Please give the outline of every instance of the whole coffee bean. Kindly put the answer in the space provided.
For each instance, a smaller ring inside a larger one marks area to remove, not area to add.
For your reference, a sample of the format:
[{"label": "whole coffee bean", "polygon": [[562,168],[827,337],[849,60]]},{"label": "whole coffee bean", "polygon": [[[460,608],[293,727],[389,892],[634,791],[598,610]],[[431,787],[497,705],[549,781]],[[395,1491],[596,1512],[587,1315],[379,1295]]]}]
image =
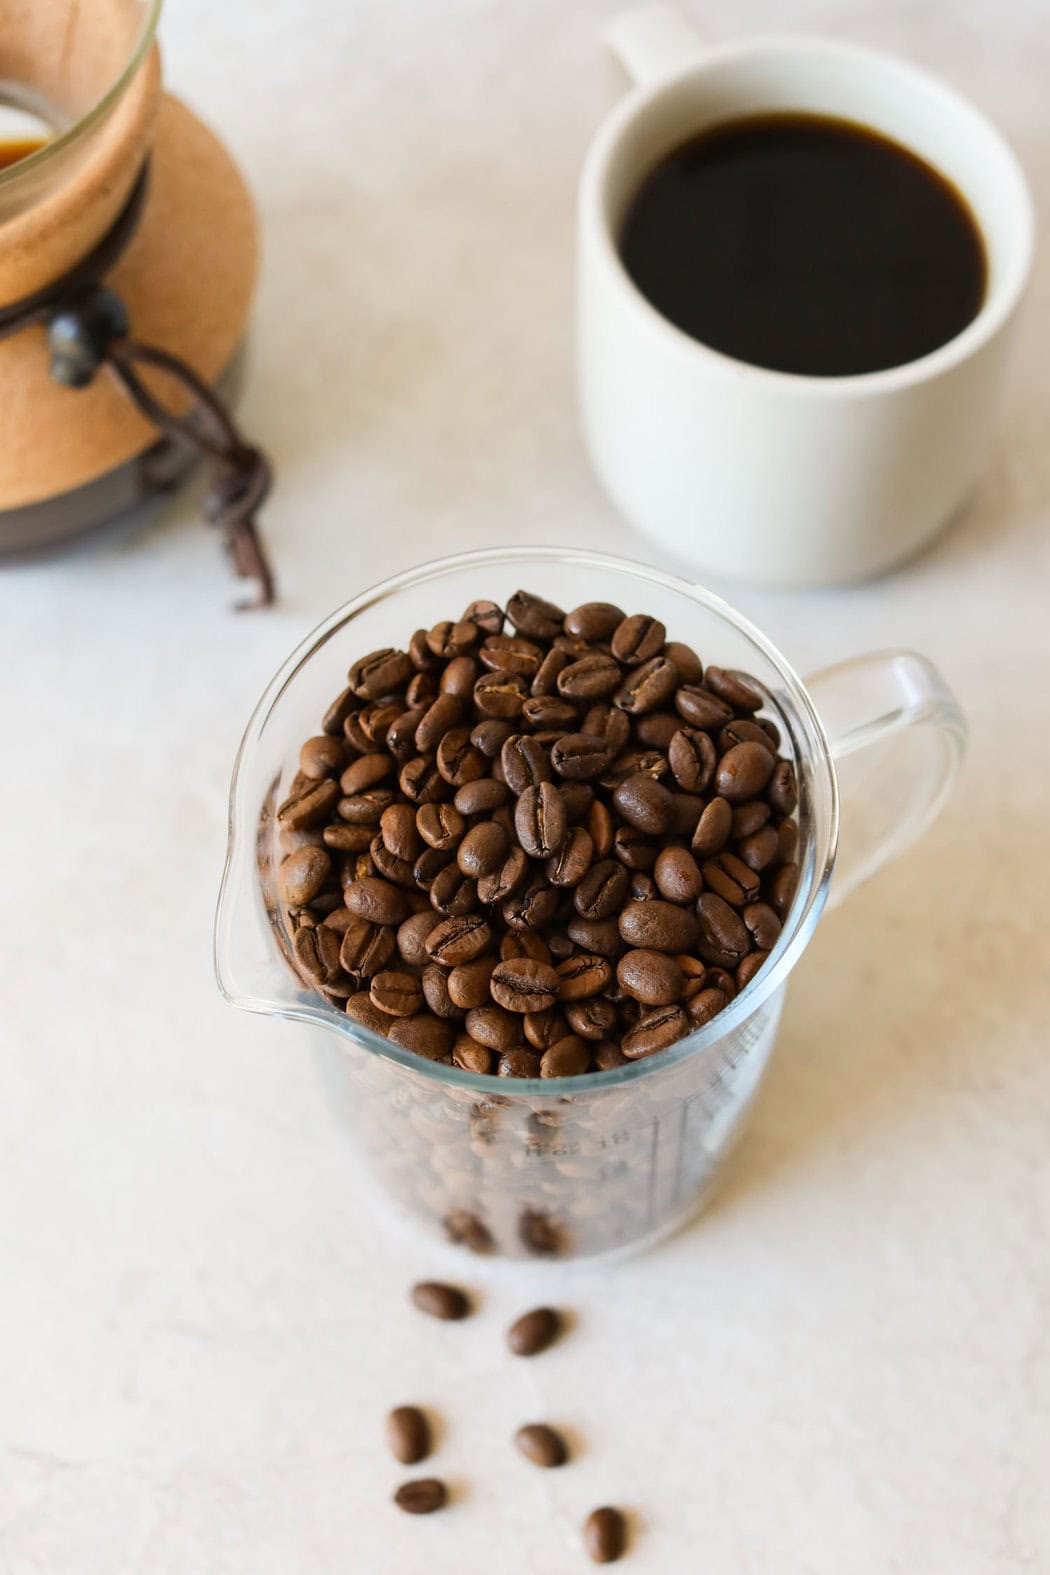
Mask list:
[{"label": "whole coffee bean", "polygon": [[388,926],[381,926],[352,915],[342,934],[340,952],[340,964],[348,973],[361,979],[369,979],[384,969],[393,956],[396,943],[394,931]]},{"label": "whole coffee bean", "polygon": [[[371,707],[367,707],[362,710],[353,712],[345,718],[343,730],[345,739],[355,753],[369,753],[375,744],[364,725],[364,719]],[[393,702],[390,707],[391,711],[398,709]]]},{"label": "whole coffee bean", "polygon": [[551,965],[525,958],[500,961],[489,980],[492,998],[509,1012],[521,1013],[541,1011],[550,1006],[559,998],[559,975]]},{"label": "whole coffee bean", "polygon": [[638,775],[658,780],[667,774],[668,766],[666,756],[659,750],[628,750],[616,758],[599,780],[601,786],[613,791],[630,777]]},{"label": "whole coffee bean", "polygon": [[675,708],[687,723],[696,728],[707,731],[720,728],[733,717],[732,708],[702,685],[686,684],[677,689],[674,699]]},{"label": "whole coffee bean", "polygon": [[326,733],[306,740],[301,748],[299,758],[299,769],[304,776],[313,780],[319,780],[340,773],[344,760],[344,747],[340,739]]},{"label": "whole coffee bean", "polygon": [[774,909],[766,903],[756,902],[744,908],[742,917],[756,949],[768,952],[774,947],[781,933],[781,921]]},{"label": "whole coffee bean", "polygon": [[569,936],[578,946],[588,951],[614,958],[620,955],[626,948],[615,918],[595,919],[583,916],[573,916],[568,925]]},{"label": "whole coffee bean", "polygon": [[522,1036],[521,1018],[494,1004],[488,1004],[468,1011],[465,1022],[468,1035],[478,1043],[500,1054],[520,1045]]},{"label": "whole coffee bean", "polygon": [[464,1208],[456,1207],[449,1210],[444,1219],[445,1232],[449,1240],[455,1244],[462,1244],[475,1253],[486,1254],[492,1251],[495,1245],[491,1233],[474,1212]]},{"label": "whole coffee bean", "polygon": [[718,696],[739,711],[753,712],[759,709],[762,704],[762,695],[747,682],[743,676],[718,667],[709,665],[706,671],[705,680],[706,686]]},{"label": "whole coffee bean", "polygon": [[417,1310],[443,1321],[458,1321],[467,1317],[471,1311],[470,1301],[462,1289],[444,1282],[418,1282],[411,1287],[410,1298]]},{"label": "whole coffee bean", "polygon": [[724,851],[712,859],[705,861],[702,870],[705,887],[716,893],[732,906],[741,907],[757,899],[760,889],[759,877],[742,861],[728,851]]},{"label": "whole coffee bean", "polygon": [[492,942],[492,931],[484,917],[478,914],[466,914],[447,918],[433,930],[427,938],[426,949],[432,960],[451,968],[473,960],[489,948]]},{"label": "whole coffee bean", "polygon": [[769,782],[775,765],[775,757],[769,750],[754,742],[746,742],[734,746],[722,757],[717,766],[715,778],[717,792],[732,805],[754,797],[763,791]]},{"label": "whole coffee bean", "polygon": [[617,913],[626,898],[628,881],[627,873],[622,864],[614,860],[606,859],[593,864],[574,889],[573,900],[576,911],[582,918],[596,920],[606,919]]},{"label": "whole coffee bean", "polygon": [[720,989],[709,987],[698,991],[685,1002],[685,1009],[690,1028],[694,1030],[704,1026],[726,1006],[727,998]]},{"label": "whole coffee bean", "polygon": [[515,730],[512,723],[494,718],[488,718],[476,724],[471,733],[471,742],[489,759],[495,759],[499,757],[504,742]]},{"label": "whole coffee bean", "polygon": [[406,653],[387,648],[372,652],[356,661],[351,667],[348,674],[349,684],[359,698],[374,699],[391,694],[406,684],[411,677],[414,669],[410,658]]},{"label": "whole coffee bean", "polygon": [[423,847],[417,827],[416,814],[411,805],[403,803],[395,803],[387,806],[380,817],[380,832],[385,848],[396,858],[413,862]]},{"label": "whole coffee bean", "polygon": [[798,878],[798,865],[793,863],[788,863],[781,866],[773,875],[768,888],[768,901],[782,922],[786,919],[793,900]]},{"label": "whole coffee bean", "polygon": [[476,623],[483,632],[489,634],[497,634],[501,632],[504,620],[503,611],[493,600],[474,600],[464,612],[463,619]]},{"label": "whole coffee bean", "polygon": [[564,632],[569,636],[583,640],[589,644],[608,640],[625,618],[623,611],[613,604],[604,602],[590,602],[581,605],[565,615]]},{"label": "whole coffee bean", "polygon": [[663,656],[656,656],[632,670],[616,692],[613,703],[631,716],[639,716],[656,710],[671,698],[677,686],[678,678],[674,665]]},{"label": "whole coffee bean", "polygon": [[453,1064],[462,1070],[477,1075],[492,1074],[492,1052],[468,1036],[462,1034],[455,1042],[452,1052]]},{"label": "whole coffee bean", "polygon": [[776,759],[776,747],[769,735],[760,724],[749,718],[735,718],[724,727],[719,735],[718,746],[720,753],[726,753],[737,744],[748,742],[756,742]]},{"label": "whole coffee bean", "polygon": [[628,1063],[628,1059],[623,1054],[618,1045],[607,1040],[594,1045],[593,1063],[596,1070],[601,1071],[613,1070]]},{"label": "whole coffee bean", "polygon": [[431,758],[427,756],[417,756],[408,760],[402,765],[398,778],[398,784],[401,791],[410,802],[420,805],[436,802],[449,797],[449,785],[441,775]]},{"label": "whole coffee bean", "polygon": [[602,1506],[591,1513],[584,1525],[583,1537],[585,1549],[594,1563],[608,1563],[618,1561],[626,1549],[626,1524],[620,1511],[610,1506]]},{"label": "whole coffee bean", "polygon": [[500,755],[506,785],[515,796],[519,795],[527,788],[551,780],[551,760],[549,752],[530,735],[514,734],[509,737],[503,745]]},{"label": "whole coffee bean", "polygon": [[673,737],[681,728],[681,720],[677,715],[664,711],[656,711],[637,716],[634,722],[634,735],[638,742],[650,749],[658,751],[666,755]]},{"label": "whole coffee bean", "polygon": [[497,635],[486,639],[479,653],[482,664],[491,670],[518,674],[531,680],[538,670],[544,654],[543,649],[533,642],[520,636]]},{"label": "whole coffee bean", "polygon": [[567,834],[568,825],[564,805],[558,789],[551,782],[545,782],[525,789],[518,799],[515,811],[515,828],[519,842],[526,853],[533,857],[547,859],[558,852]]},{"label": "whole coffee bean", "polygon": [[[758,798],[734,807],[732,814],[732,836],[735,842],[748,838],[767,826],[772,812],[769,804]],[[776,828],[770,827],[775,833]]]},{"label": "whole coffee bean", "polygon": [[395,762],[386,751],[379,753],[369,753],[358,757],[343,772],[340,778],[340,788],[344,796],[350,797],[360,794],[364,794],[390,776],[395,767]]},{"label": "whole coffee bean", "polygon": [[630,723],[625,713],[609,703],[601,702],[591,706],[582,717],[580,731],[586,735],[601,738],[607,747],[611,758],[615,758],[627,748],[631,737]]},{"label": "whole coffee bean", "polygon": [[588,809],[585,819],[586,828],[592,840],[594,857],[599,860],[607,859],[613,845],[613,823],[608,808],[597,798]]},{"label": "whole coffee bean", "polygon": [[491,874],[501,867],[508,847],[508,838],[502,827],[494,821],[482,821],[467,831],[457,849],[457,862],[459,870],[468,877],[475,878]]},{"label": "whole coffee bean", "polygon": [[797,782],[794,768],[790,761],[780,760],[775,765],[767,791],[767,796],[774,809],[781,815],[790,815],[794,810],[798,802]]},{"label": "whole coffee bean", "polygon": [[486,816],[507,803],[510,795],[506,785],[489,776],[484,776],[460,786],[454,797],[453,806],[463,817]]},{"label": "whole coffee bean", "polygon": [[680,967],[674,958],[664,953],[648,949],[635,949],[623,954],[617,965],[617,978],[624,991],[637,1001],[650,1006],[663,1006],[677,1001],[682,994],[684,983]]},{"label": "whole coffee bean", "polygon": [[399,925],[408,915],[407,901],[403,892],[389,882],[377,877],[367,877],[352,882],[345,890],[345,904],[354,915],[377,925]]},{"label": "whole coffee bean", "polygon": [[413,975],[403,971],[386,971],[378,973],[372,978],[370,986],[370,998],[375,1006],[389,1015],[399,1017],[408,1017],[421,1010],[424,1003],[419,979]]},{"label": "whole coffee bean", "polygon": [[658,855],[654,867],[654,877],[661,896],[671,902],[689,904],[694,903],[704,887],[703,877],[695,859],[686,848],[663,848]]},{"label": "whole coffee bean", "polygon": [[664,650],[664,655],[673,662],[677,670],[680,684],[700,684],[703,676],[703,668],[699,657],[692,648],[678,641],[667,641]]},{"label": "whole coffee bean", "polygon": [[430,803],[421,805],[416,814],[416,826],[420,836],[433,850],[446,851],[456,848],[465,831],[466,824],[462,815],[453,805],[446,803]]},{"label": "whole coffee bean", "polygon": [[749,953],[738,966],[735,976],[738,992],[743,990],[760,970],[769,955],[768,951],[761,950]]},{"label": "whole coffee bean", "polygon": [[369,845],[369,855],[373,870],[360,873],[374,873],[396,885],[403,887],[411,896],[416,894],[416,885],[413,872],[413,865],[410,860],[398,858],[388,851],[381,834],[376,834]]},{"label": "whole coffee bean", "polygon": [[335,931],[317,925],[315,920],[309,928],[304,924],[296,930],[293,941],[294,957],[301,971],[312,981],[325,990],[345,996],[353,993],[353,982],[342,968],[339,960],[340,938]]},{"label": "whole coffee bean", "polygon": [[426,705],[420,705],[405,711],[389,723],[385,733],[384,743],[389,752],[400,765],[406,762],[415,754],[415,732],[426,711]]},{"label": "whole coffee bean", "polygon": [[650,899],[646,901],[633,901],[626,904],[619,915],[619,928],[622,938],[632,947],[655,950],[672,954],[691,951],[696,943],[698,931],[697,920],[691,912],[678,906],[659,899]]},{"label": "whole coffee bean", "polygon": [[536,1012],[526,1013],[522,1020],[525,1038],[532,1048],[542,1053],[568,1035],[568,1026],[561,1014],[552,1007]]},{"label": "whole coffee bean", "polygon": [[569,664],[571,659],[568,653],[552,647],[545,655],[530,684],[530,697],[546,696],[556,693],[558,676]]},{"label": "whole coffee bean", "polygon": [[552,744],[560,734],[577,725],[578,715],[575,706],[563,699],[553,696],[530,696],[522,706],[522,718],[547,744]]},{"label": "whole coffee bean", "polygon": [[321,825],[329,816],[340,797],[339,785],[330,777],[318,782],[307,780],[291,792],[278,809],[277,817],[282,827],[293,830],[311,829]]},{"label": "whole coffee bean", "polygon": [[430,909],[410,916],[398,928],[396,938],[397,950],[402,960],[411,967],[423,967],[429,958],[425,947],[426,939],[440,921],[440,917]]},{"label": "whole coffee bean", "polygon": [[557,685],[559,694],[572,701],[591,701],[607,697],[617,690],[621,682],[622,672],[618,662],[613,657],[602,652],[592,651],[566,666],[558,676]]},{"label": "whole coffee bean", "polygon": [[540,1075],[541,1065],[541,1058],[536,1052],[522,1048],[505,1051],[500,1057],[497,1067],[497,1076],[508,1078],[535,1078]]},{"label": "whole coffee bean", "polygon": [[430,1452],[431,1443],[429,1425],[423,1412],[416,1406],[398,1406],[387,1415],[386,1434],[389,1447],[393,1455],[402,1464],[409,1465],[421,1462]]},{"label": "whole coffee bean", "polygon": [[468,702],[472,696],[475,684],[479,675],[479,665],[472,656],[463,655],[452,659],[447,665],[441,675],[439,686],[440,693],[450,695],[462,702]]},{"label": "whole coffee bean", "polygon": [[419,1014],[408,1018],[391,1018],[387,1038],[401,1047],[427,1060],[442,1061],[450,1054],[454,1036],[453,1024],[438,1017],[425,1014]]},{"label": "whole coffee bean", "polygon": [[698,953],[708,963],[729,969],[735,968],[751,947],[748,932],[741,918],[725,900],[713,892],[706,892],[698,899],[697,912],[699,923]]},{"label": "whole coffee bean", "polygon": [[476,622],[468,619],[457,621],[443,620],[432,627],[427,634],[427,645],[432,654],[441,659],[448,660],[466,654],[479,642],[481,632]]},{"label": "whole coffee bean", "polygon": [[490,873],[480,878],[478,882],[478,894],[481,901],[486,904],[500,903],[517,891],[525,881],[529,872],[528,860],[521,848],[512,845],[498,867]]},{"label": "whole coffee bean", "polygon": [[450,785],[457,788],[484,777],[486,773],[487,765],[485,757],[470,741],[469,729],[457,726],[444,734],[437,746],[435,760],[439,774]]},{"label": "whole coffee bean", "polygon": [[593,847],[589,834],[580,826],[574,826],[569,832],[559,852],[545,863],[544,872],[547,879],[554,886],[568,888],[577,885],[586,873],[591,864]]},{"label": "whole coffee bean", "polygon": [[356,698],[352,689],[348,686],[336,698],[329,707],[322,720],[322,731],[327,734],[337,735],[341,733],[346,719],[356,708]]},{"label": "whole coffee bean", "polygon": [[666,637],[666,629],[660,621],[644,614],[637,614],[624,619],[613,632],[610,638],[611,654],[619,661],[631,666],[640,665],[661,653]]},{"label": "whole coffee bean", "polygon": [[671,770],[680,787],[688,793],[699,794],[705,791],[713,776],[717,761],[715,746],[707,733],[691,728],[678,728],[668,744],[668,757]]},{"label": "whole coffee bean", "polygon": [[658,836],[668,831],[673,813],[672,795],[663,784],[646,775],[628,776],[613,792],[613,803],[623,818],[633,827],[651,836]]},{"label": "whole coffee bean", "polygon": [[598,736],[584,733],[564,734],[551,748],[549,759],[554,771],[561,777],[576,781],[590,780],[600,775],[610,763],[611,755],[608,745]]},{"label": "whole coffee bean", "polygon": [[700,816],[691,844],[693,853],[700,858],[706,858],[721,850],[729,840],[732,824],[732,810],[727,800],[721,797],[714,797],[706,806]]},{"label": "whole coffee bean", "polygon": [[341,798],[336,807],[337,812],[341,819],[350,824],[368,826],[374,829],[378,826],[383,812],[393,801],[394,795],[392,789],[385,787],[376,787],[355,795]]},{"label": "whole coffee bean", "polygon": [[470,1009],[484,1005],[490,998],[490,981],[497,959],[492,954],[452,969],[447,978],[447,990],[449,998],[457,1008]]},{"label": "whole coffee bean", "polygon": [[373,839],[374,833],[370,826],[357,826],[338,823],[325,827],[321,835],[322,841],[327,848],[344,853],[361,853],[368,849]]},{"label": "whole coffee bean", "polygon": [[640,1059],[665,1049],[684,1035],[689,1029],[688,1019],[681,1007],[671,1004],[652,1008],[643,1013],[636,1026],[623,1036],[620,1047],[624,1056],[631,1060]]},{"label": "whole coffee bean", "polygon": [[568,1450],[562,1435],[547,1424],[535,1423],[521,1426],[515,1434],[514,1441],[519,1452],[534,1464],[545,1469],[560,1467],[568,1458]]},{"label": "whole coffee bean", "polygon": [[279,872],[279,886],[285,901],[294,905],[306,905],[318,894],[331,872],[332,860],[323,847],[306,846],[290,854],[282,861]]},{"label": "whole coffee bean", "polygon": [[454,861],[454,853],[450,850],[444,850],[431,847],[426,847],[417,859],[413,867],[413,878],[421,892],[426,892],[432,889],[433,882],[444,868]]},{"label": "whole coffee bean", "polygon": [[372,1003],[368,992],[360,991],[350,995],[346,1003],[347,1016],[372,1032],[383,1037],[387,1036],[392,1019],[386,1014],[379,1011]]},{"label": "whole coffee bean", "polygon": [[408,654],[418,673],[431,673],[441,667],[441,661],[430,648],[428,641],[428,630],[419,627],[413,634],[408,644]]},{"label": "whole coffee bean", "polygon": [[547,1349],[558,1337],[561,1331],[561,1318],[554,1309],[547,1307],[537,1307],[519,1317],[507,1331],[507,1342],[512,1354],[528,1357],[538,1354]]},{"label": "whole coffee bean", "polygon": [[507,719],[519,717],[528,694],[527,682],[518,675],[499,672],[483,672],[473,685],[473,697],[478,710],[485,716]]},{"label": "whole coffee bean", "polygon": [[581,1037],[566,1035],[543,1053],[540,1065],[540,1077],[546,1079],[582,1076],[589,1071],[591,1063],[591,1045]]},{"label": "whole coffee bean", "polygon": [[550,640],[555,638],[563,629],[564,613],[552,603],[530,593],[519,590],[509,599],[506,611],[508,620],[519,633],[528,637]]},{"label": "whole coffee bean", "polygon": [[404,1483],[394,1493],[394,1503],[404,1512],[416,1515],[432,1513],[441,1509],[447,1502],[447,1488],[441,1480],[434,1478],[423,1478]]},{"label": "whole coffee bean", "polygon": [[561,962],[557,967],[558,989],[560,1001],[570,1002],[601,994],[609,984],[611,977],[611,969],[607,959],[599,954],[580,953]]},{"label": "whole coffee bean", "polygon": [[712,966],[707,969],[705,980],[705,987],[717,989],[722,993],[727,1002],[735,998],[736,992],[735,977],[720,966]]},{"label": "whole coffee bean", "polygon": [[600,996],[570,1003],[566,1008],[567,1024],[572,1033],[593,1042],[601,1040],[613,1030],[616,1022],[616,1008],[604,997]]}]

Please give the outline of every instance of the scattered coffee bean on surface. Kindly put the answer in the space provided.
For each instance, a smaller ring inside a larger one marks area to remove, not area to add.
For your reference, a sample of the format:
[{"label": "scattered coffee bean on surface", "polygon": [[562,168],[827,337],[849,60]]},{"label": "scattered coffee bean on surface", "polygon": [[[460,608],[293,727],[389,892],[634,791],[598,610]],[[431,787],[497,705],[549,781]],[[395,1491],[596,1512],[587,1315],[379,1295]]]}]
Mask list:
[{"label": "scattered coffee bean on surface", "polygon": [[438,1478],[422,1478],[403,1483],[395,1492],[393,1500],[397,1507],[406,1513],[417,1515],[433,1513],[445,1506],[448,1496],[446,1485]]},{"label": "scattered coffee bean on surface", "polygon": [[305,982],[364,1029],[419,1057],[477,1076],[548,1080],[599,1073],[660,1051],[708,1022],[761,972],[788,916],[799,877],[796,773],[755,679],[709,664],[650,615],[590,602],[564,613],[545,599],[522,589],[503,608],[481,596],[464,613],[407,634],[407,649],[381,648],[358,658],[316,732],[304,740],[276,820],[282,858],[276,881],[295,965]]},{"label": "scattered coffee bean on surface", "polygon": [[546,1424],[536,1423],[522,1426],[515,1434],[515,1443],[520,1453],[536,1465],[545,1468],[554,1468],[564,1464],[568,1457],[568,1451],[564,1439],[555,1429]]},{"label": "scattered coffee bean on surface", "polygon": [[401,1464],[409,1465],[417,1463],[428,1456],[431,1446],[429,1425],[423,1412],[415,1406],[400,1406],[390,1412],[387,1419],[386,1434],[388,1443],[392,1453]]},{"label": "scattered coffee bean on surface", "polygon": [[614,1507],[604,1506],[593,1511],[585,1523],[583,1531],[584,1546],[593,1563],[609,1563],[617,1561],[626,1549],[626,1524],[622,1513]]},{"label": "scattered coffee bean on surface", "polygon": [[458,1321],[468,1316],[471,1310],[469,1301],[464,1292],[456,1287],[441,1282],[420,1282],[412,1287],[411,1300],[417,1309],[433,1317],[446,1321]]},{"label": "scattered coffee bean on surface", "polygon": [[521,1316],[508,1330],[507,1341],[511,1352],[516,1355],[530,1357],[547,1349],[557,1338],[561,1330],[561,1319],[556,1311],[547,1307],[538,1307]]}]

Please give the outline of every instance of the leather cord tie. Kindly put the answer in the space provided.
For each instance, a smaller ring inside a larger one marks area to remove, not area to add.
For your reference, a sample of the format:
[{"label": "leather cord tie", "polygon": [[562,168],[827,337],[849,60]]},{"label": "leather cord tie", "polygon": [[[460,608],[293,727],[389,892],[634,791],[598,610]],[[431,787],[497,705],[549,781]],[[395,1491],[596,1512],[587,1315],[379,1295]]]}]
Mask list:
[{"label": "leather cord tie", "polygon": [[[0,308],[0,341],[33,326],[45,326],[51,355],[50,374],[55,381],[75,389],[88,387],[103,367],[139,411],[166,439],[197,452],[210,465],[209,486],[202,505],[206,519],[220,530],[235,573],[256,583],[255,599],[241,606],[255,608],[273,604],[274,578],[256,528],[256,514],[271,489],[272,468],[262,451],[246,442],[226,405],[191,367],[175,355],[131,338],[128,312],[121,298],[101,281],[123,253],[135,232],[145,203],[149,169],[147,161],[119,217],[93,250],[58,280],[18,302]],[[142,370],[155,369],[188,395],[191,403],[183,415],[168,408],[142,381]]]}]

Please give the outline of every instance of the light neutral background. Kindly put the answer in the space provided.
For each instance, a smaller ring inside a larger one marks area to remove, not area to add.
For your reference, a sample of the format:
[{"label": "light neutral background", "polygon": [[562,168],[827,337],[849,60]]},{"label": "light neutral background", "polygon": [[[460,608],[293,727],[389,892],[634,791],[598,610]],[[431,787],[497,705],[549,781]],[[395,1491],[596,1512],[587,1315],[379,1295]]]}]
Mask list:
[{"label": "light neutral background", "polygon": [[[924,845],[825,922],[796,976],[781,1043],[751,1131],[713,1211],[653,1255],[606,1273],[464,1267],[483,1314],[464,1327],[422,1327],[403,1300],[411,1278],[453,1269],[454,1257],[388,1234],[361,1198],[352,1154],[323,1104],[301,1031],[232,1013],[210,977],[210,917],[224,850],[226,777],[247,711],[280,658],[331,606],[393,567],[483,541],[573,541],[638,552],[587,473],[575,426],[570,364],[573,183],[588,136],[619,86],[598,45],[603,0],[171,1],[164,27],[168,77],[230,140],[257,190],[268,244],[245,421],[276,457],[281,484],[265,521],[283,592],[276,612],[237,618],[215,547],[184,503],[142,534],[78,557],[0,572],[3,876],[0,1132],[0,1570],[5,1575],[513,1575],[584,1568],[576,1526],[593,1504],[612,1499],[637,1512],[630,1569],[646,1575],[1025,1575],[1050,1569],[1050,999],[1046,919],[1050,518],[1050,285],[1039,278],[1011,411],[983,492],[951,535],[893,580],[829,595],[730,593],[804,670],[873,646],[911,644],[941,663],[970,716],[974,748],[956,799]],[[1025,158],[1048,223],[1050,23],[1042,0],[742,0],[693,10],[714,39],[788,26],[889,46],[942,73],[996,116]],[[427,1522],[400,1517],[387,1501],[398,1475],[380,1445],[383,1412],[406,1398],[433,1403],[446,1423],[435,1467],[458,1486],[454,1509]],[[500,1355],[503,1323],[541,1296],[577,1309],[576,1333],[540,1363],[512,1366]],[[541,1476],[508,1449],[516,1424],[548,1414],[579,1437],[579,1463]]]}]

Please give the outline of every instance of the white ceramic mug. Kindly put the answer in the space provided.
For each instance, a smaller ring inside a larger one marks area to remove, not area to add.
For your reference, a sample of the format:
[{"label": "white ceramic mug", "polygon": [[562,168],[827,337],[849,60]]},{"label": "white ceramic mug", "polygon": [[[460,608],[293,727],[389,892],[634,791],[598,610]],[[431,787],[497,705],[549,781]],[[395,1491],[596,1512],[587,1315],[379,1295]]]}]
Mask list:
[{"label": "white ceramic mug", "polygon": [[[780,586],[830,584],[880,573],[914,553],[945,524],[975,484],[986,452],[1034,248],[1034,210],[1025,178],[1013,153],[987,119],[946,87],[904,62],[854,46],[808,38],[765,38],[708,49],[678,13],[662,4],[626,14],[610,26],[606,37],[636,85],[598,131],[583,168],[578,217],[578,376],[584,435],[595,470],[619,509],[678,566]],[[988,287],[979,315],[951,341],[910,364],[869,374],[826,378],[781,373],[745,364],[708,348],[672,325],[638,291],[620,262],[617,241],[625,213],[646,174],[669,150],[710,124],[774,110],[810,111],[862,122],[908,147],[946,175],[966,197],[982,230],[988,259]]]}]

